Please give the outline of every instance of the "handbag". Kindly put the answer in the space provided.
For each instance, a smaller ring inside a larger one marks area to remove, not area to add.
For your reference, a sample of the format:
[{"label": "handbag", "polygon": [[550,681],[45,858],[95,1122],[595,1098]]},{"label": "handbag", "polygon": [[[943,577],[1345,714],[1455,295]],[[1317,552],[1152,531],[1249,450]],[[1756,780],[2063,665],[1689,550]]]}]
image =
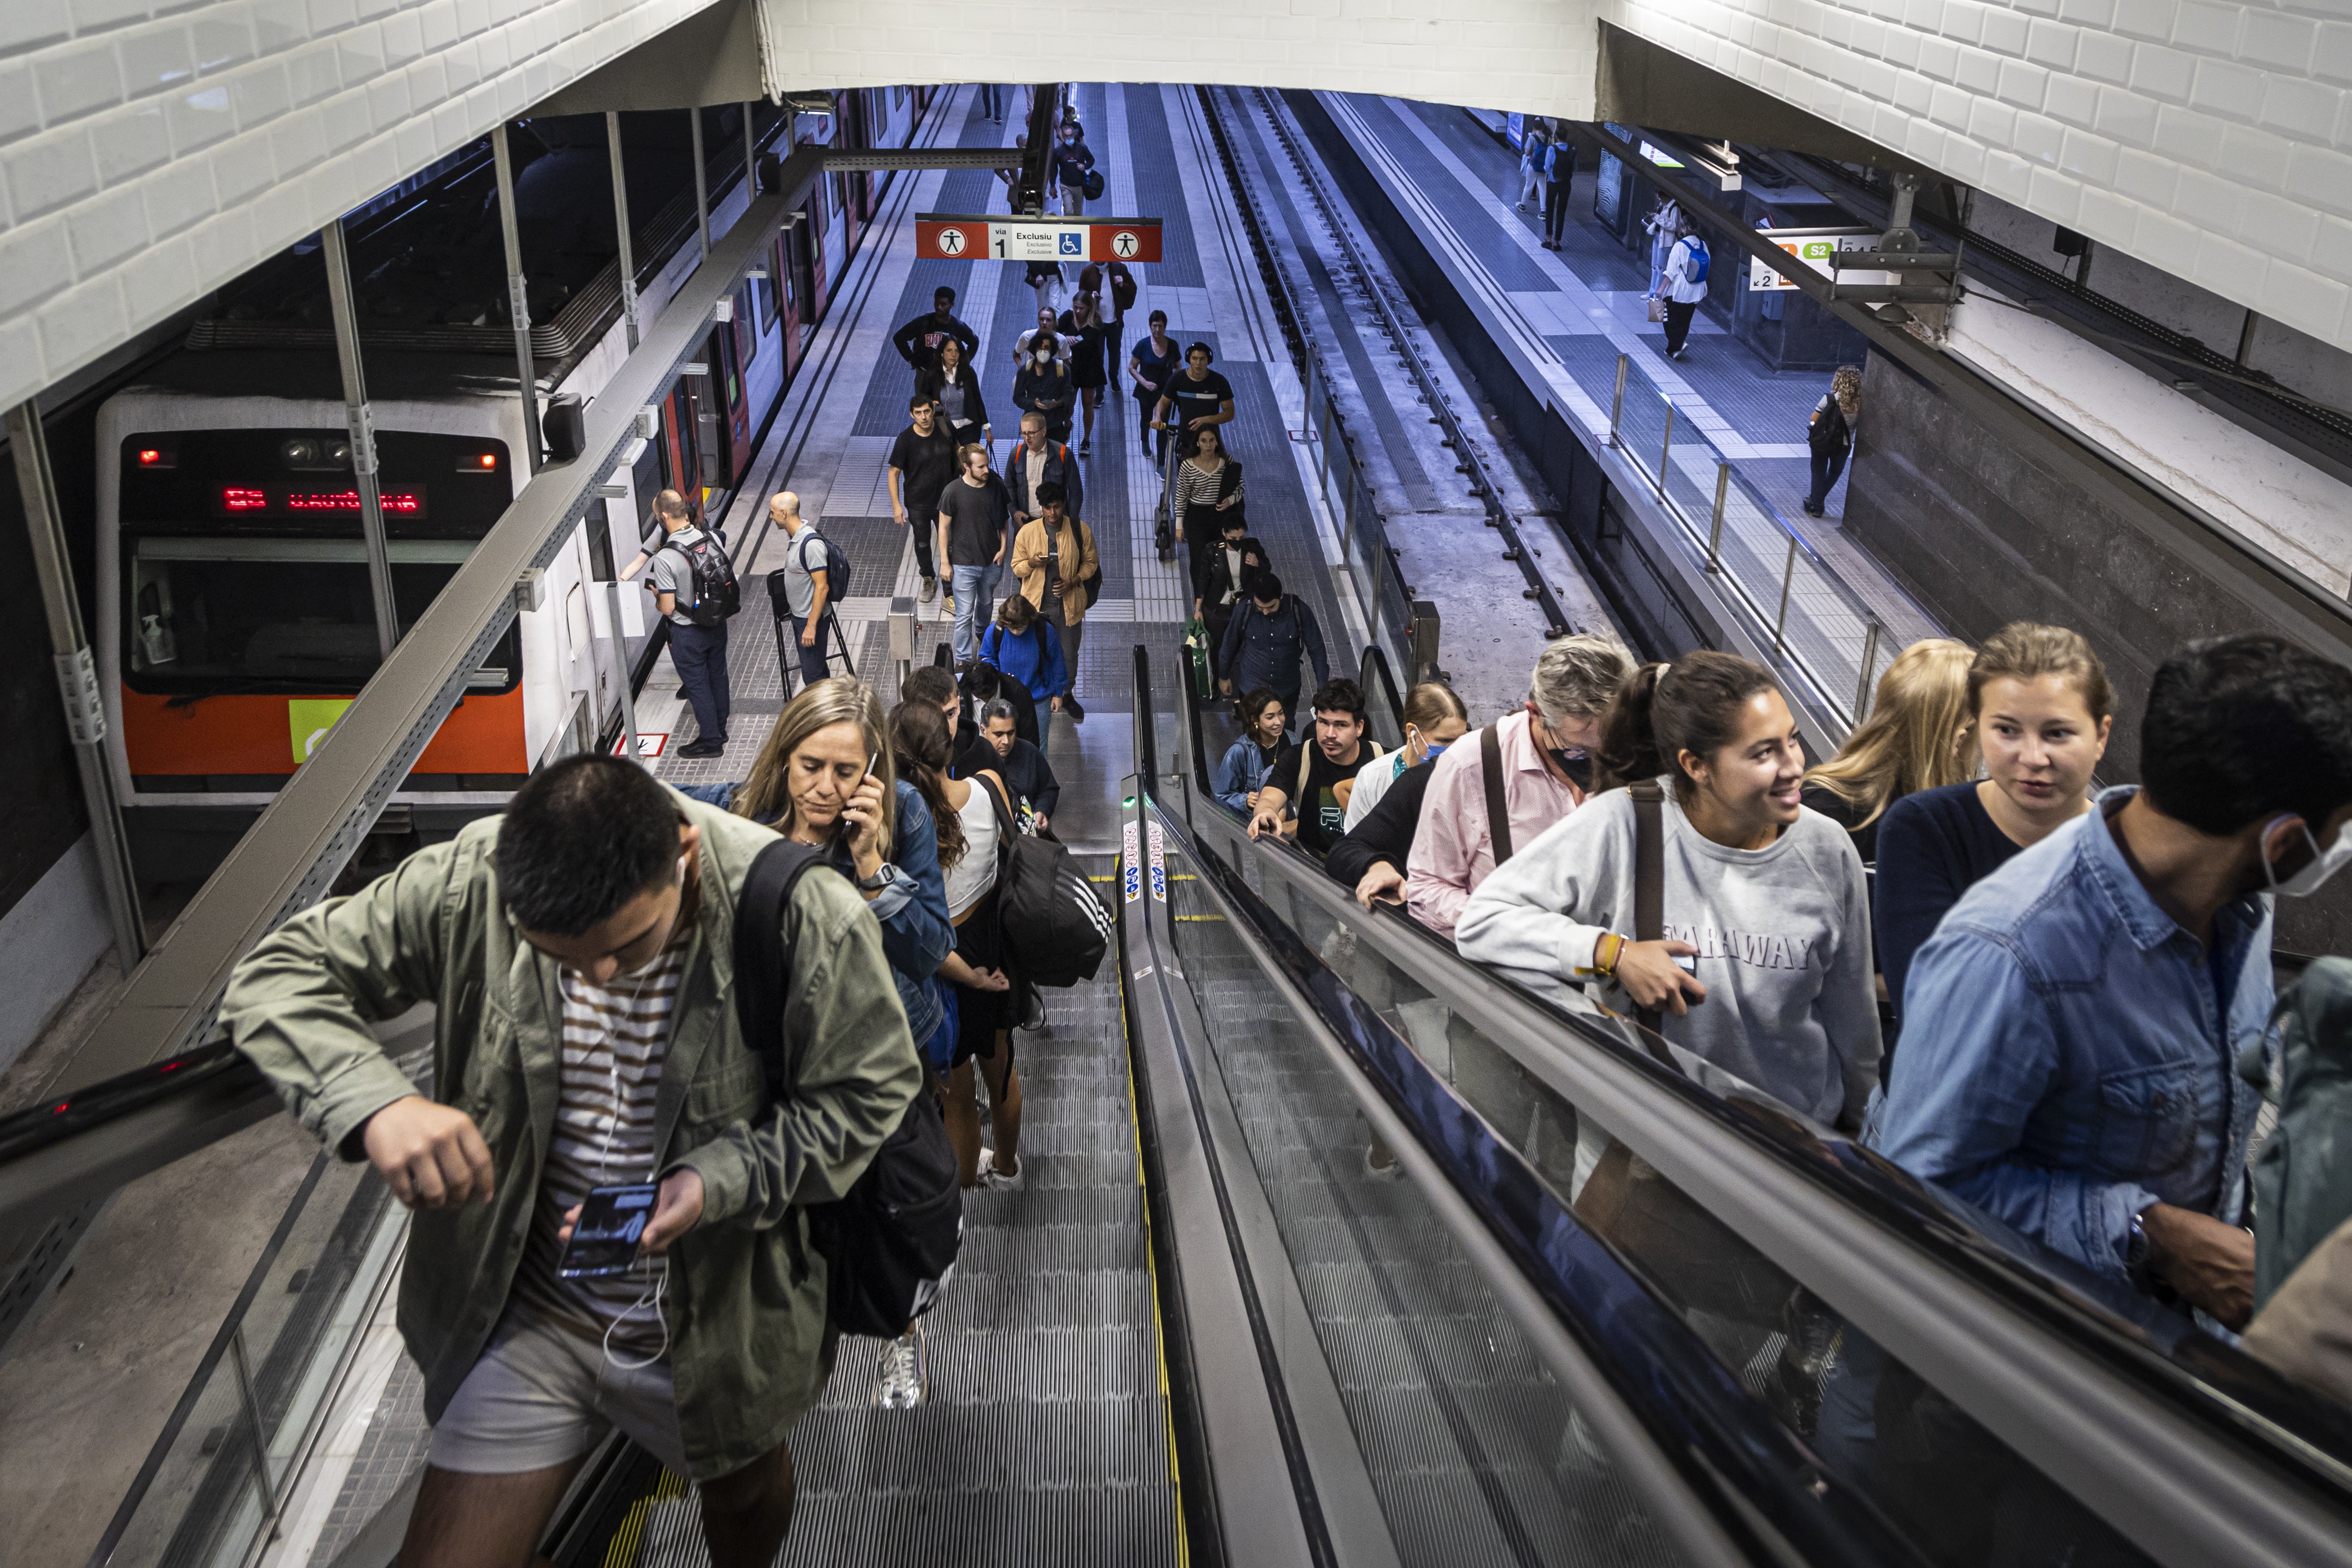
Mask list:
[{"label": "handbag", "polygon": [[1660,323],[1665,320],[1665,302],[1662,297],[1654,296],[1646,299],[1646,320],[1652,323]]}]

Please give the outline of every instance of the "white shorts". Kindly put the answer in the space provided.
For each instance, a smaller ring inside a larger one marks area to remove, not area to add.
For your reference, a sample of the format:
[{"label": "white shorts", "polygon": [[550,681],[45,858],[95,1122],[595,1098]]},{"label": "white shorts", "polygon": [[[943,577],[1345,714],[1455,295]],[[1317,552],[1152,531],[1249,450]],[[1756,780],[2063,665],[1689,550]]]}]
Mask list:
[{"label": "white shorts", "polygon": [[[429,1462],[445,1470],[481,1474],[514,1474],[551,1468],[582,1457],[615,1426],[679,1476],[688,1474],[678,1428],[672,1371],[667,1360],[638,1369],[624,1368],[607,1358],[601,1344],[518,1308],[510,1308],[433,1430]],[[641,1352],[623,1352],[623,1361],[641,1360]]]}]

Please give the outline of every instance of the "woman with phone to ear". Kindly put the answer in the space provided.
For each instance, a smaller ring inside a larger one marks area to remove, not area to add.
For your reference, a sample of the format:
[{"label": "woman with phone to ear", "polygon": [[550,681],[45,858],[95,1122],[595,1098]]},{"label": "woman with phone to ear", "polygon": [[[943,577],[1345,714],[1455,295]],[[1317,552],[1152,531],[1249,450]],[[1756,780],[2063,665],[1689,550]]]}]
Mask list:
[{"label": "woman with phone to ear", "polygon": [[[1539,990],[1580,983],[1613,1011],[1656,1010],[1665,1037],[1815,1121],[1858,1129],[1882,1048],[1870,954],[1869,912],[1861,862],[1845,831],[1800,802],[1804,757],[1795,721],[1769,672],[1741,658],[1704,650],[1640,668],[1618,693],[1604,721],[1593,797],[1501,866],[1471,897],[1455,931],[1460,952],[1473,960],[1532,973]],[[1637,807],[1625,785],[1653,778],[1661,784],[1662,936],[1635,941]]]},{"label": "woman with phone to ear", "polygon": [[930,808],[919,790],[898,774],[880,702],[871,689],[854,678],[837,677],[807,685],[784,706],[745,780],[739,784],[699,786],[686,792],[768,826],[793,840],[825,848],[829,861],[856,885],[881,925],[884,950],[918,1047],[940,1027],[945,1011],[933,977],[954,944]]}]

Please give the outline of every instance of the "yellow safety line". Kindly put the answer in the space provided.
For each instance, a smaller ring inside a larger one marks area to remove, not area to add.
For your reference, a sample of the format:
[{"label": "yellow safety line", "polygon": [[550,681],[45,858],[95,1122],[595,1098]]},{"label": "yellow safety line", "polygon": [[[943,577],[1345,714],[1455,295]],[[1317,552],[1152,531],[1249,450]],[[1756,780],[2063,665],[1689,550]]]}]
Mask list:
[{"label": "yellow safety line", "polygon": [[1191,922],[1222,922],[1226,918],[1220,914],[1180,914],[1173,917],[1177,921]]},{"label": "yellow safety line", "polygon": [[1154,1353],[1171,1488],[1175,1502],[1176,1560],[1182,1568],[1189,1568],[1189,1551],[1171,1394],[1162,1329],[1164,1322],[1155,1251],[1151,1245],[1151,1223],[1140,1137],[1140,1116],[1136,1096],[1132,1043],[1127,1032],[1128,980],[1123,969],[1119,978],[1120,999],[1119,1016],[1128,1068],[1130,1123],[1133,1130],[1137,1184],[1143,1198],[1142,1210],[1146,1237],[1146,1261],[1152,1296]]}]

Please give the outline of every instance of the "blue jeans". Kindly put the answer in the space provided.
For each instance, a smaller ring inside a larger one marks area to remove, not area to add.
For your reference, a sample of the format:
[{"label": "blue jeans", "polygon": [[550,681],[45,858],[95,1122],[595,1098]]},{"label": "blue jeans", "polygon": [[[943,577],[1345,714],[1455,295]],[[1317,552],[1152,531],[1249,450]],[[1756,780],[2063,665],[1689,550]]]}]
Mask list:
[{"label": "blue jeans", "polygon": [[797,651],[803,685],[823,680],[829,677],[828,655],[835,623],[832,612],[828,609],[821,618],[814,637],[804,645],[801,640],[808,624],[804,617],[794,616],[789,617],[793,648]]},{"label": "blue jeans", "polygon": [[1003,568],[998,564],[971,565],[956,564],[951,567],[950,591],[956,603],[951,632],[954,655],[959,666],[971,658],[976,650],[978,640],[993,615],[997,587]]},{"label": "blue jeans", "polygon": [[696,716],[699,739],[724,742],[731,707],[727,663],[728,627],[725,622],[712,628],[672,622],[668,627],[670,655],[683,690]]}]

